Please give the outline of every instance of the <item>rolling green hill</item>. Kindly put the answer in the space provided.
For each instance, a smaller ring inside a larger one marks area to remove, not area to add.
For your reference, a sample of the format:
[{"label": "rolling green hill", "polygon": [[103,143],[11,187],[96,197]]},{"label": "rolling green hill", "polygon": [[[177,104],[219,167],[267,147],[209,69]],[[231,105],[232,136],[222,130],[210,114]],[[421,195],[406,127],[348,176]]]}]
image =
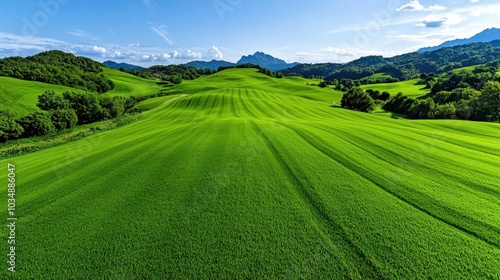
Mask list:
[{"label": "rolling green hill", "polygon": [[372,75],[364,78],[362,79],[368,79],[372,80],[381,79],[391,78],[393,77],[389,74],[385,73],[376,73]]},{"label": "rolling green hill", "polygon": [[66,91],[82,91],[64,86],[22,80],[6,77],[0,77],[0,109],[9,109],[20,116],[32,111],[38,110],[36,105],[37,101],[37,97],[50,88],[57,93],[62,93]]},{"label": "rolling green hill", "polygon": [[[51,89],[60,94],[66,91],[70,91],[81,92],[82,90],[64,86],[24,80],[6,77],[0,77],[0,109],[9,109],[20,115],[25,115],[29,112],[38,110],[36,105],[38,95],[41,95],[45,90]],[[144,79],[130,74],[107,68],[103,68],[103,73],[115,83],[115,88],[106,94],[114,96],[140,96],[149,95],[162,92],[169,90],[168,87],[158,84],[157,81]]]},{"label": "rolling green hill", "polygon": [[164,86],[159,84],[154,80],[150,80],[138,77],[131,74],[108,68],[103,68],[103,72],[107,78],[113,81],[115,85],[115,88],[107,93],[107,94],[115,96],[117,95],[122,96],[141,96],[148,95],[165,91],[167,88]]},{"label": "rolling green hill", "polygon": [[426,85],[419,84],[420,78],[411,80],[393,83],[386,83],[374,84],[362,85],[361,88],[365,90],[369,89],[378,90],[381,92],[387,91],[392,95],[390,96],[394,96],[401,91],[405,96],[413,97],[411,98],[416,98],[424,96],[430,93],[430,89],[425,89]]},{"label": "rolling green hill", "polygon": [[[180,84],[173,89],[176,96],[164,97],[158,107],[134,123],[73,142],[27,155],[0,161],[6,171],[0,173],[0,181],[7,182],[7,163],[15,164],[17,183],[17,278],[47,279],[54,275],[67,279],[188,279],[207,278],[396,279],[400,278],[451,279],[493,279],[500,275],[500,137],[500,124],[454,121],[413,121],[361,113],[330,107],[331,100],[340,100],[341,94],[330,89],[308,86],[300,79],[273,79],[249,69],[234,69]],[[8,236],[5,225],[0,234]]]}]

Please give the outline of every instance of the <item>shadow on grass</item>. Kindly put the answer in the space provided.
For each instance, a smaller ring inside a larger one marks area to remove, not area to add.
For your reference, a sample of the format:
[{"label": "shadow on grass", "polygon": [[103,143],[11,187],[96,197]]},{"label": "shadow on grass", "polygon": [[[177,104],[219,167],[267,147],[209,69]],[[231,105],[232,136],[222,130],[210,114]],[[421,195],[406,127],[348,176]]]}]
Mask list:
[{"label": "shadow on grass", "polygon": [[435,95],[433,94],[430,93],[426,94],[415,99],[424,99],[431,98]]}]

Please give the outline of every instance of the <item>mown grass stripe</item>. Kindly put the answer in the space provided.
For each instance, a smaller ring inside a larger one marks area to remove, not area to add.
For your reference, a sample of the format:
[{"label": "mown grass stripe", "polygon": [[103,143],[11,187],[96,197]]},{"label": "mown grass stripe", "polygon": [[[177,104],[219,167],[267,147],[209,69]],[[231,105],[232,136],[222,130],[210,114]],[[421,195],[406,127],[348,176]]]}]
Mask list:
[{"label": "mown grass stripe", "polygon": [[[363,263],[369,270],[363,270],[363,277],[368,277],[373,279],[382,277],[378,269],[356,244],[354,244],[340,224],[339,224],[328,215],[323,203],[319,197],[311,192],[307,186],[311,184],[307,183],[307,179],[298,177],[288,163],[284,159],[271,140],[266,135],[264,131],[254,122],[252,124],[255,131],[258,135],[260,135],[267,146],[279,163],[281,167],[286,173],[296,187],[297,190],[305,200],[305,202],[310,208],[313,213],[317,216],[320,223],[326,223],[327,232],[333,233],[341,238],[353,251],[359,258],[358,262]],[[340,239],[332,239],[339,243]]]}]

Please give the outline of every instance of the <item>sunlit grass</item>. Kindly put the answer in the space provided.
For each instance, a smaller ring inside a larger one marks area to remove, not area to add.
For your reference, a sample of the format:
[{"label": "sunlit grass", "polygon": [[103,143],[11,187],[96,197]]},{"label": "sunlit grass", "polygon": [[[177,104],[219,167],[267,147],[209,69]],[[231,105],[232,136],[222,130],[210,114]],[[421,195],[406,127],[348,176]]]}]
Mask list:
[{"label": "sunlit grass", "polygon": [[[293,78],[273,79],[250,69],[235,69],[184,83],[172,89],[176,96],[149,100],[139,105],[154,108],[137,121],[117,129],[96,134],[74,142],[22,156],[0,161],[0,165],[16,164],[18,211],[18,277],[44,279],[53,277],[85,279],[111,278],[170,279],[218,278],[391,279],[403,278],[448,279],[493,279],[500,275],[500,168],[500,124],[456,121],[414,121],[329,107],[332,101],[340,102],[341,92],[307,85],[307,80]],[[0,173],[0,180],[6,181],[7,172]]]}]

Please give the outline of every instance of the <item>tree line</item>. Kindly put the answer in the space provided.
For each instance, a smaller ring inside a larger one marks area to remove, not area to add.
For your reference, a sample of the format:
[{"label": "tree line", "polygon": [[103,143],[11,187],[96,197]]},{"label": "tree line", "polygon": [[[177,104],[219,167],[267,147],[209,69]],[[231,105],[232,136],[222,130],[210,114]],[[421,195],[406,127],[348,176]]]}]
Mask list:
[{"label": "tree line", "polygon": [[234,65],[228,66],[220,66],[217,71],[218,72],[219,72],[230,69],[241,68],[253,68],[258,69],[259,73],[262,73],[268,76],[275,78],[283,78],[283,73],[280,71],[274,72],[271,70],[260,66],[255,64],[247,63],[245,64]]},{"label": "tree line", "polygon": [[480,91],[470,88],[457,88],[450,91],[440,91],[432,97],[424,99],[415,99],[404,96],[400,93],[386,103],[382,108],[385,110],[406,115],[411,118],[418,119],[456,119],[480,121],[500,122],[500,83],[496,81],[488,81]]},{"label": "tree line", "polygon": [[45,52],[32,56],[24,58],[20,57],[12,57],[0,59],[0,76],[10,77],[23,80],[34,81],[66,86],[100,93],[104,93],[116,87],[113,82],[105,77],[102,73],[102,64],[85,57],[77,57],[75,55],[54,50]]},{"label": "tree line", "polygon": [[341,102],[341,107],[352,110],[364,112],[370,112],[374,110],[377,104],[381,104],[387,101],[391,97],[389,92],[381,92],[377,90],[367,89],[369,90],[364,91],[360,88],[355,86],[347,90],[343,95]]},{"label": "tree line", "polygon": [[382,109],[396,113],[401,114],[413,119],[455,119],[481,121],[500,122],[500,83],[496,81],[488,81],[480,92],[471,88],[457,88],[451,91],[442,91],[429,98],[421,99],[416,99],[405,96],[401,93],[389,99],[390,94],[386,92],[381,93],[371,90],[364,91],[358,87],[352,87],[344,93],[341,102],[341,107],[352,110],[364,112],[370,112],[374,110],[377,103],[383,104]]},{"label": "tree line", "polygon": [[127,97],[117,96],[113,97],[86,92],[65,92],[61,95],[56,94],[53,90],[48,90],[38,97],[37,105],[41,110],[19,118],[13,113],[7,110],[0,110],[0,142],[22,138],[51,134],[58,131],[75,127],[77,125],[81,125],[116,118],[121,116],[130,109],[137,104],[137,99],[133,97]]},{"label": "tree line", "polygon": [[424,53],[413,53],[405,54],[389,58],[385,58],[381,56],[369,56],[361,58],[345,64],[301,64],[283,71],[284,75],[300,75],[307,78],[314,76],[323,76],[328,81],[347,79],[354,80],[362,79],[377,73],[385,73],[389,75],[393,78],[402,81],[417,78],[423,73],[434,73],[441,74],[457,68],[488,63],[488,62],[500,59],[500,40],[487,43],[476,43],[446,48]]},{"label": "tree line", "polygon": [[147,79],[154,79],[169,82],[173,84],[178,84],[182,83],[182,80],[193,80],[205,75],[210,75],[216,72],[209,69],[197,69],[196,67],[184,65],[166,65],[168,66],[157,65],[144,69],[127,71],[130,73],[137,76]]}]

